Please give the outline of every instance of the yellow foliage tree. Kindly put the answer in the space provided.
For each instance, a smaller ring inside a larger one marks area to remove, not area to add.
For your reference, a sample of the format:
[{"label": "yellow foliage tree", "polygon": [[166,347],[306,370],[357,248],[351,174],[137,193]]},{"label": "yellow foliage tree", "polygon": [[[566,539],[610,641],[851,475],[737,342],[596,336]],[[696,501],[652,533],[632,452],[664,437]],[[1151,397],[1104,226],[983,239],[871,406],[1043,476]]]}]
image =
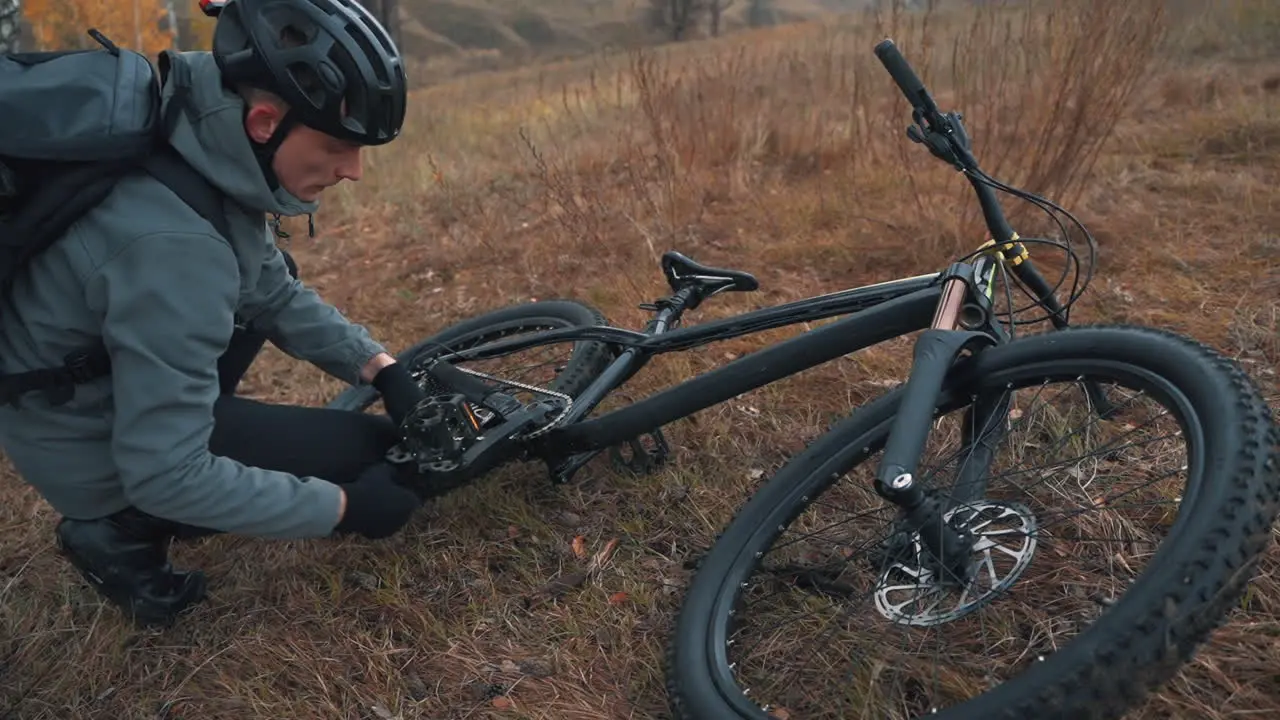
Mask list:
[{"label": "yellow foliage tree", "polygon": [[207,17],[197,11],[188,18],[179,18],[180,34],[184,50],[205,51],[212,49],[212,38],[216,23],[215,19]]},{"label": "yellow foliage tree", "polygon": [[25,14],[31,26],[35,40],[41,49],[79,49],[95,46],[97,42],[87,35],[89,28],[95,28],[117,45],[152,57],[173,45],[164,0],[25,0]]}]

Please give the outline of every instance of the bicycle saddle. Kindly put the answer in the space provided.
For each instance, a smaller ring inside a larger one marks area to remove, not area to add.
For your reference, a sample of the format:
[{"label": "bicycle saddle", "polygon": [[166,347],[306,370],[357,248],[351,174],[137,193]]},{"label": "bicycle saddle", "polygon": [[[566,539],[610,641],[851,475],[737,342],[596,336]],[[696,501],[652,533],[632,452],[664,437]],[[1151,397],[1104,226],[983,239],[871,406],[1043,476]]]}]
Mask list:
[{"label": "bicycle saddle", "polygon": [[755,291],[759,286],[757,279],[747,272],[710,267],[698,263],[676,251],[667,251],[662,257],[662,269],[673,291],[679,291],[682,287],[692,284],[699,286],[705,297],[723,291]]}]

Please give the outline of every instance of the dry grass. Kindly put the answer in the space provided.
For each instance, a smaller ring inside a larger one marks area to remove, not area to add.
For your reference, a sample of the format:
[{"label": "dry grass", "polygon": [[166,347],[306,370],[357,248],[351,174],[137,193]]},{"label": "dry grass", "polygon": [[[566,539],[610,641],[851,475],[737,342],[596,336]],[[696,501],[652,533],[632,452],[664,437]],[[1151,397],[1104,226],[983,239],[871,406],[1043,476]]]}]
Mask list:
[{"label": "dry grass", "polygon": [[[395,348],[482,310],[532,298],[575,297],[599,306],[617,324],[638,328],[647,316],[635,306],[664,292],[656,260],[668,248],[759,275],[759,293],[716,298],[687,321],[938,268],[982,239],[980,220],[964,181],[903,138],[907,106],[870,52],[876,39],[893,35],[944,106],[962,109],[987,169],[1001,179],[1039,191],[1075,211],[1100,240],[1097,275],[1076,319],[1149,323],[1190,333],[1244,362],[1280,408],[1280,239],[1280,31],[1269,3],[1241,0],[1155,17],[1156,0],[947,5],[927,14],[886,13],[481,76],[416,92],[410,134],[395,146],[370,153],[364,182],[335,190],[317,220],[322,237],[292,243],[307,282]],[[176,563],[205,569],[213,585],[211,600],[169,633],[136,633],[102,605],[53,552],[51,509],[9,472],[0,484],[0,717],[25,718],[663,718],[661,656],[691,558],[701,551],[757,483],[839,415],[900,377],[905,341],[852,356],[734,400],[666,429],[677,454],[672,468],[636,479],[594,463],[568,488],[549,487],[537,467],[513,468],[439,501],[394,540],[283,543],[222,536],[175,549]],[[1273,552],[1233,621],[1136,717],[1213,718],[1256,716],[1280,706],[1279,556]],[[244,391],[271,400],[320,404],[340,389],[336,382],[272,349],[255,366]],[[636,382],[635,397],[789,333],[779,331],[656,361]],[[1022,213],[1026,235],[1039,231],[1037,215]],[[612,548],[589,572],[592,554]]]}]

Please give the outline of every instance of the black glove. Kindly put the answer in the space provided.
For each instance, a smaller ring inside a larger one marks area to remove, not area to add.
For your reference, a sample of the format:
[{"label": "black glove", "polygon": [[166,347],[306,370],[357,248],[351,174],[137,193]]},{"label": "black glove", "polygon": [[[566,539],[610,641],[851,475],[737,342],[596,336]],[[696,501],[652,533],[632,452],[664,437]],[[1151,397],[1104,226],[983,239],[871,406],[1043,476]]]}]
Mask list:
[{"label": "black glove", "polygon": [[374,377],[371,384],[382,397],[387,413],[398,428],[408,414],[417,404],[427,397],[403,364],[396,362],[382,368]]},{"label": "black glove", "polygon": [[389,464],[380,462],[367,468],[354,483],[340,485],[346,494],[347,500],[344,516],[335,528],[335,532],[342,533],[354,532],[372,539],[379,539],[391,536],[401,529],[420,505],[420,500],[416,494],[395,482],[395,468]]}]

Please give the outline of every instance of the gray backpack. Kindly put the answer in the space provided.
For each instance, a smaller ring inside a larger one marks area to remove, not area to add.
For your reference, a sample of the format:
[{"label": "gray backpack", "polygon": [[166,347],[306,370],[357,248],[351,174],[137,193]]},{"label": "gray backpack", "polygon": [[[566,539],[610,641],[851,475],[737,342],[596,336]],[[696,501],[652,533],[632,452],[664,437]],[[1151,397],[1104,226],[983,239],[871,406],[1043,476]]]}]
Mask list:
[{"label": "gray backpack", "polygon": [[[103,49],[0,54],[0,299],[7,300],[13,283],[27,263],[68,231],[75,221],[104,200],[123,176],[145,171],[164,183],[226,236],[227,230],[219,192],[166,142],[191,84],[189,70],[177,54],[167,51],[159,56],[159,73],[143,55],[118,47],[95,29],[88,32]],[[51,391],[55,402],[70,397],[71,385],[109,373],[106,349],[97,346],[68,356],[65,366],[0,377],[0,404],[33,390]],[[171,76],[177,90],[167,116],[161,117],[161,79]]]}]

